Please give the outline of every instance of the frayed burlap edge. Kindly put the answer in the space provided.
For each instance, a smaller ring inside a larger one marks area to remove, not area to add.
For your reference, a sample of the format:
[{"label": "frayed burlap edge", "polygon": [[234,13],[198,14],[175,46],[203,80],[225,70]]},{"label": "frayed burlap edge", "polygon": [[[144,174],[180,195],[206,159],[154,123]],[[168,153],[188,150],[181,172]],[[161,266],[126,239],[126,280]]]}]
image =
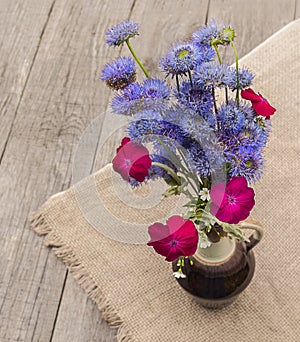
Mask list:
[{"label": "frayed burlap edge", "polygon": [[79,259],[73,249],[65,243],[57,233],[51,228],[43,214],[44,207],[43,205],[40,209],[30,215],[29,219],[33,230],[40,236],[45,236],[44,243],[47,247],[55,248],[55,255],[62,260],[81,288],[86,292],[88,296],[97,306],[100,311],[103,318],[107,322],[112,329],[119,329],[116,336],[117,342],[134,342],[134,340],[125,324],[102,292],[96,282],[91,276],[86,268]]}]

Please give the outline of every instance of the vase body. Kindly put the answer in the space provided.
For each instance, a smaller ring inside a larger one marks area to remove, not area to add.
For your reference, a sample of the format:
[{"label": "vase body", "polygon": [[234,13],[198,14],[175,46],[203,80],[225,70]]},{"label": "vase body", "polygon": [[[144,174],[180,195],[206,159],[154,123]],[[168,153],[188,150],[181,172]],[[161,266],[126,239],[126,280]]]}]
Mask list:
[{"label": "vase body", "polygon": [[[253,276],[255,268],[255,260],[253,251],[251,250],[252,246],[248,243],[235,241],[228,238],[224,238],[219,242],[212,244],[211,247],[203,248],[199,248],[195,255],[189,258],[192,262],[186,259],[182,270],[186,277],[184,278],[177,278],[178,283],[191,295],[193,296],[198,303],[208,308],[221,308],[232,303],[237,297],[249,284]],[[178,270],[177,259],[172,265],[174,273]]]}]

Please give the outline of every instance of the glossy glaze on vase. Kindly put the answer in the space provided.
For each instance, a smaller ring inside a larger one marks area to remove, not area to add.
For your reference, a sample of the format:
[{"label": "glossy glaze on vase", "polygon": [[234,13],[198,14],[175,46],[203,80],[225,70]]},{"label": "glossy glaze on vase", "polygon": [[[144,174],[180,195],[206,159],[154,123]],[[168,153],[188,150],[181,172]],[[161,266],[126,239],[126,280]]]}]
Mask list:
[{"label": "glossy glaze on vase", "polygon": [[[251,249],[256,241],[252,241],[252,244],[241,242],[235,242],[235,247],[232,253],[225,260],[214,263],[201,258],[198,254],[191,257],[192,265],[185,258],[185,266],[181,269],[187,278],[177,278],[178,283],[203,306],[210,308],[220,308],[231,304],[237,297],[249,284],[253,276],[255,268],[255,260],[253,252]],[[178,270],[177,259],[172,265],[174,272]]]}]

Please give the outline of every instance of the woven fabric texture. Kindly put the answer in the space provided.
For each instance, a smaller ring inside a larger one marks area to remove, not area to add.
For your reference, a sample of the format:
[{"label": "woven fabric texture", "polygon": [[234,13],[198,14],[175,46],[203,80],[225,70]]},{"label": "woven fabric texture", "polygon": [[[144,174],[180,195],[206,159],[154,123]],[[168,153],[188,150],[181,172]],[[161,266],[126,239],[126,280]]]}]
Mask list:
[{"label": "woven fabric texture", "polygon": [[[300,214],[298,198],[300,191],[299,171],[300,167],[300,115],[299,111],[300,79],[300,20],[288,25],[267,40],[242,59],[240,63],[256,73],[253,88],[262,94],[278,109],[272,120],[273,128],[265,155],[265,173],[255,187],[256,203],[252,216],[259,220],[265,228],[265,237],[255,249],[256,269],[252,282],[234,304],[221,310],[213,311],[205,309],[195,303],[179,286],[173,277],[170,264],[143,243],[147,238],[143,225],[159,220],[174,211],[176,203],[172,200],[164,201],[150,210],[146,208],[129,208],[116,192],[113,179],[115,178],[110,165],[66,191],[50,198],[32,217],[32,225],[37,233],[45,236],[45,244],[55,248],[55,252],[67,265],[80,285],[97,304],[105,319],[119,328],[118,341],[165,342],[228,341],[232,342],[253,341],[296,341],[300,335],[300,251],[299,228]],[[135,222],[138,231],[136,245],[115,241],[131,239],[135,236],[130,222]],[[125,225],[121,235],[110,235],[118,223],[122,226],[122,219]],[[141,204],[148,191],[139,193]],[[101,224],[102,234],[94,227]],[[97,196],[98,205],[92,196]]]}]

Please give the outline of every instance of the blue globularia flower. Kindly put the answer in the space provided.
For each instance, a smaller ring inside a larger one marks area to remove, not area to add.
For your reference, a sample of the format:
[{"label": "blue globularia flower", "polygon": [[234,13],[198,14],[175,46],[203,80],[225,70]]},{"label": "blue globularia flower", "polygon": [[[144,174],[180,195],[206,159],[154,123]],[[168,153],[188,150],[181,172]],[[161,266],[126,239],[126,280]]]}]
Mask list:
[{"label": "blue globularia flower", "polygon": [[231,70],[229,66],[223,64],[217,65],[211,62],[207,63],[205,63],[198,66],[194,74],[193,78],[195,83],[203,86],[212,87],[222,87],[227,86],[226,81],[231,74]]},{"label": "blue globularia flower", "polygon": [[136,111],[144,109],[143,108],[142,100],[143,94],[143,86],[138,83],[133,83],[128,86],[124,89],[119,92],[112,100],[111,104],[113,111],[117,114],[127,115],[131,115],[135,113]]},{"label": "blue globularia flower", "polygon": [[238,107],[236,103],[234,101],[230,101],[228,104],[224,104],[219,108],[217,116],[218,126],[222,134],[229,136],[233,134],[236,134],[241,132],[241,131],[245,126],[245,116],[244,112],[241,107]]},{"label": "blue globularia flower", "polygon": [[102,73],[101,80],[105,81],[108,86],[115,90],[123,89],[124,88],[135,81],[136,75],[135,63],[132,58],[122,57],[108,64],[103,68]]},{"label": "blue globularia flower", "polygon": [[106,43],[111,46],[118,46],[124,43],[126,40],[131,38],[139,34],[139,25],[136,23],[132,21],[126,20],[107,30],[106,35]]},{"label": "blue globularia flower", "polygon": [[198,30],[192,34],[192,40],[197,44],[209,44],[213,45],[216,44],[220,44],[225,45],[230,43],[230,39],[234,40],[234,29],[230,27],[226,27],[223,23],[222,25],[218,24],[215,20],[211,20],[208,24],[204,26],[199,30]]},{"label": "blue globularia flower", "polygon": [[248,145],[243,146],[239,146],[236,150],[229,153],[225,153],[226,161],[230,163],[230,168],[228,174],[229,178],[235,176],[244,176],[250,184],[256,181],[261,177],[263,170],[263,161],[262,150]]},{"label": "blue globularia flower", "polygon": [[195,68],[195,66],[211,60],[214,56],[214,52],[210,46],[199,47],[194,44],[190,42],[180,43],[173,47],[161,61],[160,65],[162,70],[168,75],[172,75],[173,78],[176,75],[186,75],[187,73]]},{"label": "blue globularia flower", "polygon": [[[245,69],[239,69],[238,72],[239,85],[239,89],[244,89],[250,86],[251,83],[254,77],[254,76],[249,70]],[[228,73],[225,78],[225,82],[228,87],[232,90],[236,90],[237,88],[237,80],[236,69],[231,69],[231,73]]]},{"label": "blue globularia flower", "polygon": [[213,104],[213,100],[211,91],[204,86],[196,84],[192,87],[190,82],[182,82],[180,92],[176,91],[175,95],[179,103],[180,103],[186,107],[193,110],[199,114],[206,120],[207,120],[212,112]]},{"label": "blue globularia flower", "polygon": [[148,109],[152,109],[153,111],[165,109],[167,107],[170,94],[170,89],[163,80],[149,78],[144,81],[143,84],[135,83],[130,85],[124,89],[118,94],[115,97],[112,101],[112,108],[114,112],[118,114],[131,115],[143,110]]}]

